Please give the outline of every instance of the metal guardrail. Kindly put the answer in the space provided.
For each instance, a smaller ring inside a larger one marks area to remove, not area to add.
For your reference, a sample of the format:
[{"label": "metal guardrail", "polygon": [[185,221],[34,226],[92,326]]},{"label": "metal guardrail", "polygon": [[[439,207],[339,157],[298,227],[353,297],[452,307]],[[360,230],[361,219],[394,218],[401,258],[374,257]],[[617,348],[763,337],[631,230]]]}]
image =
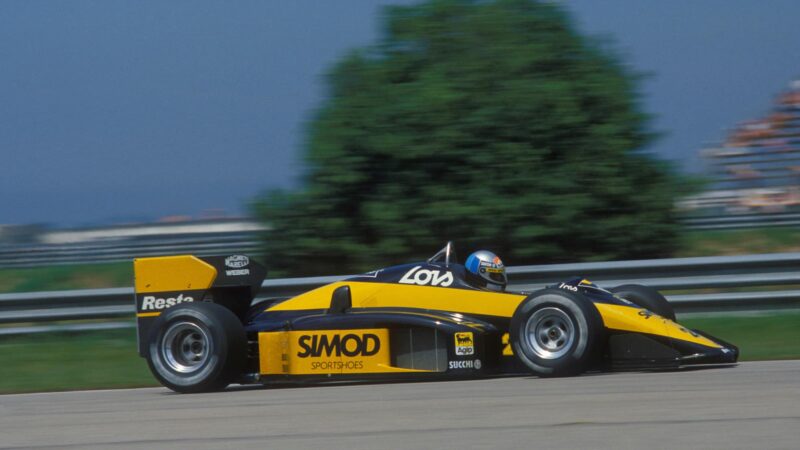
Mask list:
[{"label": "metal guardrail", "polygon": [[[535,290],[573,276],[584,276],[604,287],[632,283],[649,285],[665,292],[678,313],[707,311],[756,310],[800,307],[800,253],[666,259],[508,267],[510,287],[516,290]],[[133,288],[102,289],[5,294],[0,294],[0,335],[21,334],[40,332],[114,328],[133,325]],[[255,301],[295,295],[349,276],[318,277],[265,280]],[[757,291],[729,292],[733,290],[761,288]],[[105,321],[95,323],[87,322],[98,319]]]},{"label": "metal guardrail", "polygon": [[756,214],[724,215],[708,217],[688,217],[680,220],[686,228],[694,230],[726,230],[768,227],[793,226],[800,225],[800,213],[794,212],[784,212],[780,213],[762,213]]}]

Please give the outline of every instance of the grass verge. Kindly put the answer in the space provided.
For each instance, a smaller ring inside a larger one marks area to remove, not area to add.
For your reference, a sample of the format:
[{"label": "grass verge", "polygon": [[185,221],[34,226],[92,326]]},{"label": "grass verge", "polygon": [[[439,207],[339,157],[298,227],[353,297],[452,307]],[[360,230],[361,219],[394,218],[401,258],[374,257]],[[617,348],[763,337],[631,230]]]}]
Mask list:
[{"label": "grass verge", "polygon": [[0,393],[9,393],[86,389],[138,387],[157,385],[148,368],[144,359],[139,357],[136,351],[136,329],[124,329],[93,332],[29,335],[6,337],[0,337]]},{"label": "grass verge", "polygon": [[[145,362],[136,352],[136,338],[134,329],[91,332],[35,335],[0,338],[0,393],[4,393],[153,386],[157,385]],[[800,358],[800,311],[788,312],[776,312],[768,315],[699,317],[682,319],[681,323],[692,328],[697,328],[739,346],[742,353],[741,360],[795,359]]]},{"label": "grass verge", "polygon": [[681,236],[679,249],[673,257],[714,256],[748,254],[756,254],[800,251],[800,227],[780,227],[768,228],[761,228],[741,230],[708,230],[686,231]]},{"label": "grass verge", "polygon": [[755,360],[800,359],[800,312],[796,311],[775,312],[743,315],[728,315],[701,317],[678,318],[681,323],[687,327],[701,330],[739,347],[741,354],[740,360]]}]

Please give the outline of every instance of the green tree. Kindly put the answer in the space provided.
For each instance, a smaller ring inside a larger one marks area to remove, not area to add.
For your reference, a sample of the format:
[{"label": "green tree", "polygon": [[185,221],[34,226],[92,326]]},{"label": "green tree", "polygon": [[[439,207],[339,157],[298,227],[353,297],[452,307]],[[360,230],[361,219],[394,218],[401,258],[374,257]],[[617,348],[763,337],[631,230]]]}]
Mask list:
[{"label": "green tree", "polygon": [[678,231],[672,207],[679,188],[671,169],[642,150],[654,136],[648,129],[648,118],[640,109],[635,79],[610,50],[576,32],[568,15],[558,5],[522,0],[479,1],[441,0],[386,9],[384,38],[377,45],[350,53],[329,74],[329,97],[310,123],[305,158],[306,170],[301,191],[268,193],[256,203],[257,214],[273,228],[265,237],[265,249],[276,273],[294,275],[348,273],[428,256],[449,239],[463,252],[481,247],[496,251],[510,264],[664,256],[671,251]]}]

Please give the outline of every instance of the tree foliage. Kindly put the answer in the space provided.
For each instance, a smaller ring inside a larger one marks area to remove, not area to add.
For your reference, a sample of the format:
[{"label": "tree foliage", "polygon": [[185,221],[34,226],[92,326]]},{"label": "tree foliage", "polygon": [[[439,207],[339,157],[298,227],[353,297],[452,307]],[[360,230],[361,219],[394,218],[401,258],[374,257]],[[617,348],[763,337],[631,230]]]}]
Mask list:
[{"label": "tree foliage", "polygon": [[653,136],[639,104],[633,77],[612,52],[576,32],[568,15],[558,5],[521,0],[481,1],[444,0],[386,9],[384,38],[377,45],[349,53],[329,73],[329,97],[309,125],[302,190],[267,194],[255,204],[259,215],[273,228],[264,236],[268,260],[279,273],[293,275],[347,273],[428,256],[450,239],[464,252],[487,247],[512,264],[647,257],[666,255],[675,243],[676,225],[672,212],[678,184],[672,170],[643,151]]}]

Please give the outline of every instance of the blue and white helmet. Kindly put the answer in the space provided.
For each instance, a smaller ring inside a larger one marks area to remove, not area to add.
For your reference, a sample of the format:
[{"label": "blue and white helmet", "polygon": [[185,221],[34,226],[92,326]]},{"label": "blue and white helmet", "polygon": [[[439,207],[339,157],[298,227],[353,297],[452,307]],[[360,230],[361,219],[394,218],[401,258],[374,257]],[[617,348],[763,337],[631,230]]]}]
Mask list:
[{"label": "blue and white helmet", "polygon": [[505,268],[502,261],[498,256],[491,252],[486,250],[480,250],[470,254],[465,263],[465,267],[467,271],[468,280],[479,287],[484,287],[491,290],[500,291],[504,291],[507,284],[507,278]]}]

